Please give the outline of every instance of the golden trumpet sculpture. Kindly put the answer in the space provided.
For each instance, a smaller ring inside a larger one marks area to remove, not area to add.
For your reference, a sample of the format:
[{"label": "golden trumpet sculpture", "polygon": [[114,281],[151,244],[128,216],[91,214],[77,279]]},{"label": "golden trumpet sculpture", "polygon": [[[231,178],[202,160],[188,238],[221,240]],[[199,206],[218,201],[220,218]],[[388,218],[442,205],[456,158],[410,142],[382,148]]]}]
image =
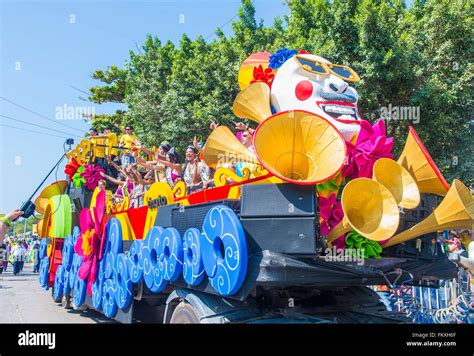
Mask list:
[{"label": "golden trumpet sculpture", "polygon": [[310,112],[297,110],[278,113],[270,117],[258,126],[254,136],[254,145],[257,157],[266,170],[283,180],[295,184],[306,185],[319,183],[330,179],[341,170],[345,160],[346,152],[346,145],[342,136],[336,128],[326,120]]},{"label": "golden trumpet sculpture", "polygon": [[342,193],[341,203],[344,214],[343,220],[331,231],[327,237],[327,241],[331,242],[352,229],[368,239],[378,241],[388,240],[396,231],[399,223],[399,213],[397,201],[390,191],[382,184],[374,180],[366,178],[358,178],[349,182],[345,187]]},{"label": "golden trumpet sculpture", "polygon": [[251,119],[259,123],[263,121],[267,118],[272,115],[270,107],[270,89],[267,84],[260,82],[251,84],[242,90],[237,96],[234,101],[232,109],[235,116],[240,118]]},{"label": "golden trumpet sculpture", "polygon": [[64,194],[68,186],[68,182],[66,180],[62,180],[51,184],[45,188],[43,190],[40,194],[36,199],[34,203],[36,207],[35,209],[38,213],[43,215],[51,197]]},{"label": "golden trumpet sculpture", "polygon": [[446,195],[450,185],[448,184],[436,165],[416,132],[412,126],[409,126],[409,134],[404,148],[397,162],[409,171],[417,183],[420,193],[428,193],[440,195]]},{"label": "golden trumpet sculpture", "polygon": [[258,164],[258,160],[254,153],[242,144],[239,141],[229,128],[225,126],[219,126],[210,134],[203,149],[204,160],[208,166],[214,167],[218,164],[229,163],[242,162]]},{"label": "golden trumpet sculpture", "polygon": [[416,181],[408,171],[408,170],[392,159],[384,158],[380,158],[375,163],[373,169],[373,175],[372,179],[382,184],[391,192],[399,206],[408,209],[414,209],[420,204],[420,193]]},{"label": "golden trumpet sculpture", "polygon": [[397,235],[394,236],[382,247],[385,248],[407,241],[411,239],[428,233],[450,229],[472,229],[474,222],[474,200],[469,190],[463,183],[455,179],[445,197],[436,209],[425,219],[421,222]]}]

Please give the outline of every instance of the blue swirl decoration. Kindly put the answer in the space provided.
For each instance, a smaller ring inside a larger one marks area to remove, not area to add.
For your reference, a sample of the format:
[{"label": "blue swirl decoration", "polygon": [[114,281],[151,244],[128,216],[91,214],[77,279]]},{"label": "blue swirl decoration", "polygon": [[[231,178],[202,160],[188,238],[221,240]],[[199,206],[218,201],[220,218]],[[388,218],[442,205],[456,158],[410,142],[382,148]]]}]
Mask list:
[{"label": "blue swirl decoration", "polygon": [[78,307],[82,306],[85,300],[86,294],[86,289],[87,287],[86,280],[83,280],[78,277],[78,270],[82,263],[82,258],[76,254],[75,257],[77,256],[78,258],[73,260],[74,275],[73,287],[72,285],[73,292],[73,296],[74,306]]},{"label": "blue swirl decoration", "polygon": [[67,235],[65,238],[62,251],[62,265],[63,265],[65,269],[70,269],[72,262],[74,254],[74,250],[73,239],[72,235]]},{"label": "blue swirl decoration", "polygon": [[111,253],[115,255],[122,252],[122,230],[120,222],[117,218],[113,218],[107,223],[106,230],[106,239],[104,251],[104,255]]},{"label": "blue swirl decoration", "polygon": [[132,283],[128,274],[127,261],[125,256],[122,252],[116,256],[116,263],[114,271],[114,281],[116,281],[115,299],[117,306],[121,309],[127,308],[130,304],[132,296]]},{"label": "blue swirl decoration", "polygon": [[201,251],[205,271],[213,288],[221,295],[225,296],[235,294],[241,287],[245,278],[247,270],[247,248],[246,244],[245,233],[239,219],[231,208],[223,205],[217,205],[209,210],[203,222],[201,238]]},{"label": "blue swirl decoration", "polygon": [[71,287],[69,280],[69,277],[71,273],[70,270],[64,269],[63,270],[63,295],[68,296],[70,295]]},{"label": "blue swirl decoration", "polygon": [[289,59],[296,55],[297,51],[296,50],[292,50],[285,48],[284,48],[277,50],[274,54],[270,55],[269,60],[269,67],[275,70],[279,68]]},{"label": "blue swirl decoration", "polygon": [[135,240],[130,247],[129,254],[127,258],[127,263],[129,275],[132,283],[140,283],[143,279],[143,267],[141,263],[142,257],[141,258],[143,242],[142,240]]},{"label": "blue swirl decoration", "polygon": [[159,258],[161,263],[159,265],[160,272],[163,274],[163,278],[167,281],[175,281],[180,276],[182,269],[182,257],[183,253],[182,242],[179,232],[174,228],[169,227],[164,230],[163,231],[160,238],[159,251]]},{"label": "blue swirl decoration", "polygon": [[49,288],[48,281],[49,283],[49,271],[50,261],[48,257],[45,257],[41,259],[39,271],[39,280],[40,284],[43,289],[48,290]]},{"label": "blue swirl decoration", "polygon": [[55,302],[60,302],[63,294],[64,280],[64,267],[61,263],[61,265],[59,265],[56,271],[55,278],[52,295]]},{"label": "blue swirl decoration", "polygon": [[164,279],[163,264],[159,259],[160,253],[160,247],[161,235],[164,230],[160,227],[153,226],[148,232],[144,243],[142,247],[141,260],[141,264],[143,267],[143,277],[146,285],[152,293],[156,293],[160,292],[167,286],[167,280]]},{"label": "blue swirl decoration", "polygon": [[195,228],[190,228],[185,231],[184,235],[183,244],[183,275],[184,279],[189,286],[196,286],[200,284],[204,279],[205,275],[204,267],[201,254],[200,241],[200,237],[201,233],[199,229]]},{"label": "blue swirl decoration", "polygon": [[93,307],[99,310],[102,308],[102,298],[103,286],[105,279],[105,272],[104,274],[105,266],[105,259],[101,259],[103,260],[99,263],[98,273],[97,274],[96,280],[92,285],[92,301]]},{"label": "blue swirl decoration", "polygon": [[39,249],[39,257],[41,260],[46,257],[47,253],[48,239],[44,238],[42,240],[41,238]]},{"label": "blue swirl decoration", "polygon": [[106,279],[103,285],[102,296],[102,309],[106,317],[112,318],[116,315],[118,308],[115,299],[115,293],[116,287],[114,284],[114,279]]}]

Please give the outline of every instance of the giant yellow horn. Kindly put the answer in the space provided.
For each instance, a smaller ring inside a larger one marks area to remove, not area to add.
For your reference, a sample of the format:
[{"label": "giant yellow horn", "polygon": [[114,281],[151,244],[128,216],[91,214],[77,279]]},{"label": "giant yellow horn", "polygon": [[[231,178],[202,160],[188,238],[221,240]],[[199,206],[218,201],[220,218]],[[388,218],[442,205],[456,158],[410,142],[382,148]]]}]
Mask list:
[{"label": "giant yellow horn", "polygon": [[388,239],[396,232],[399,222],[399,212],[396,200],[387,188],[375,181],[367,178],[358,178],[349,182],[343,190],[341,200],[342,208],[345,214],[343,220],[331,231],[327,237],[327,241],[331,242],[338,237],[352,229],[368,239],[378,241],[382,241]]},{"label": "giant yellow horn", "polygon": [[204,160],[208,166],[214,167],[218,164],[239,162],[254,163],[258,164],[259,163],[254,153],[248,149],[248,148],[241,144],[229,128],[225,126],[219,126],[210,134],[203,149]]},{"label": "giant yellow horn", "polygon": [[251,84],[241,91],[237,96],[234,101],[232,109],[235,116],[242,118],[251,119],[259,123],[272,115],[270,107],[270,89],[267,84],[260,82]]},{"label": "giant yellow horn", "polygon": [[469,190],[463,183],[458,180],[454,180],[453,184],[448,191],[445,197],[436,209],[425,219],[421,222],[397,235],[393,236],[383,247],[384,248],[407,241],[411,239],[428,233],[450,229],[472,229],[474,222],[474,200]]},{"label": "giant yellow horn", "polygon": [[68,182],[66,180],[62,180],[53,183],[44,189],[36,199],[34,203],[36,207],[36,212],[43,215],[47,206],[49,202],[49,199],[56,195],[60,195],[64,194],[68,186]]},{"label": "giant yellow horn", "polygon": [[376,161],[373,168],[373,179],[386,187],[392,194],[400,207],[408,209],[414,209],[420,204],[420,193],[416,182],[407,169],[406,169],[398,163],[391,159],[385,158],[381,158]]},{"label": "giant yellow horn", "polygon": [[267,170],[279,178],[291,183],[305,185],[320,183],[333,177],[342,169],[346,154],[346,144],[340,132],[331,124],[321,117],[309,112],[297,110],[277,113],[266,120],[258,126],[254,136],[254,145],[258,159]]},{"label": "giant yellow horn", "polygon": [[423,193],[430,193],[445,196],[449,188],[449,185],[441,173],[425,147],[421,141],[413,126],[409,126],[409,134],[404,148],[398,160],[398,163],[407,169],[416,181],[420,192]]}]

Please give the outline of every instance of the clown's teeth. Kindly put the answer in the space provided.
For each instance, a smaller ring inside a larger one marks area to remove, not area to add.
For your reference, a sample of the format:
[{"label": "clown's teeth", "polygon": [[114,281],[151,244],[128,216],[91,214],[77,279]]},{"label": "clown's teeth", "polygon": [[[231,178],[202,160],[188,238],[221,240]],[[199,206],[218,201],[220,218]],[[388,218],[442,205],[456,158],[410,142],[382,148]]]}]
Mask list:
[{"label": "clown's teeth", "polygon": [[327,112],[330,112],[338,114],[347,115],[351,115],[355,114],[355,113],[354,109],[342,106],[328,105],[324,105],[323,109]]}]

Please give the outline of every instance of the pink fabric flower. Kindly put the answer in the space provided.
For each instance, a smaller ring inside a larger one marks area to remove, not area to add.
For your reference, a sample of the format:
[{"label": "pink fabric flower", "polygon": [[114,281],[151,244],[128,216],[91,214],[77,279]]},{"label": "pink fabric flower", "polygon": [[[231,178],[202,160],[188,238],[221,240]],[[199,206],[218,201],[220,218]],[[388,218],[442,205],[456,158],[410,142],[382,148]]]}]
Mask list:
[{"label": "pink fabric flower", "polygon": [[342,177],[348,177],[352,179],[361,177],[372,178],[373,167],[376,161],[381,158],[389,158],[393,159],[394,155],[391,152],[393,148],[393,137],[386,137],[386,131],[384,121],[380,120],[372,126],[368,121],[363,120],[360,125],[360,130],[355,145],[347,141],[347,164],[343,166]]},{"label": "pink fabric flower", "polygon": [[95,189],[98,185],[98,183],[102,178],[103,177],[99,174],[102,172],[103,174],[105,170],[98,166],[95,166],[91,164],[87,165],[85,165],[85,170],[81,175],[86,181],[84,184],[85,187],[91,190]]},{"label": "pink fabric flower", "polygon": [[[322,235],[328,235],[331,230],[336,226],[337,226],[344,216],[344,213],[340,202],[336,200],[336,194],[332,194],[326,198],[321,196],[319,197],[320,219],[320,230]],[[337,245],[336,241],[340,240],[339,238],[333,241],[333,246]],[[339,248],[343,248],[345,246],[336,246]],[[344,242],[344,239],[341,240]]]},{"label": "pink fabric flower", "polygon": [[95,215],[91,214],[90,209],[84,208],[80,214],[80,225],[81,235],[78,239],[74,247],[75,252],[82,257],[82,263],[78,271],[78,277],[83,280],[87,281],[87,292],[89,296],[92,296],[92,284],[96,281],[98,268],[98,264],[102,256],[103,242],[105,239],[105,221],[104,217],[106,197],[106,191],[100,191],[96,199],[96,204],[93,210]]}]

